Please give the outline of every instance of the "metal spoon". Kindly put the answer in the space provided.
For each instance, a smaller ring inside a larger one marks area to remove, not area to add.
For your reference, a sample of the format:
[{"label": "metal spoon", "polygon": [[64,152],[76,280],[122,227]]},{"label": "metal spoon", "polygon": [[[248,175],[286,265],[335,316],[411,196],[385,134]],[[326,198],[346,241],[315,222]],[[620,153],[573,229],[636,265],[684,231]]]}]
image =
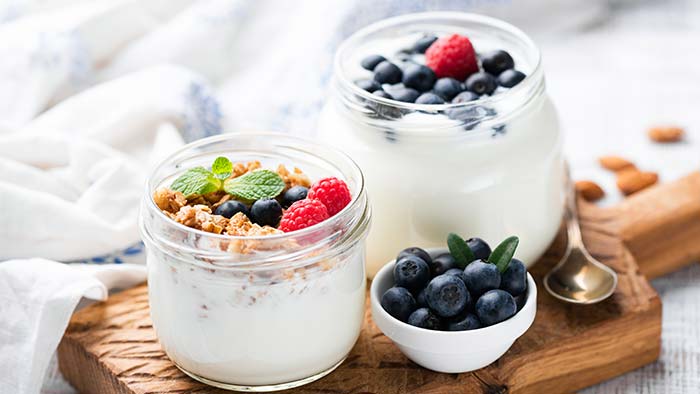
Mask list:
[{"label": "metal spoon", "polygon": [[578,304],[593,304],[604,300],[612,295],[617,285],[617,274],[610,268],[593,258],[586,249],[583,243],[577,214],[576,201],[576,194],[572,187],[567,200],[566,222],[568,239],[566,252],[559,262],[544,278],[544,284],[547,291],[553,296],[563,301]]}]

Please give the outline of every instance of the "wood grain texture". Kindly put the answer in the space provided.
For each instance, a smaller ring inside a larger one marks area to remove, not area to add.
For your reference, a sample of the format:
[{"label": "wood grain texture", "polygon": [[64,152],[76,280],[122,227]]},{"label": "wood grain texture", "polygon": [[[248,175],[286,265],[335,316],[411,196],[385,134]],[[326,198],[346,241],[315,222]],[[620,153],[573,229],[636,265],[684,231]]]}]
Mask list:
[{"label": "wood grain texture", "polygon": [[[696,242],[688,242],[686,230],[698,231],[699,202],[687,196],[700,188],[700,172],[673,184],[652,188],[611,209],[601,209],[580,201],[580,213],[584,239],[591,253],[619,272],[619,285],[613,297],[597,305],[581,306],[560,303],[542,290],[539,295],[537,316],[531,329],[497,362],[479,371],[463,374],[439,374],[424,369],[407,360],[372,322],[368,307],[363,332],[347,360],[337,371],[314,383],[288,392],[299,393],[380,393],[384,394],[427,393],[437,394],[554,393],[571,392],[632,370],[655,360],[660,352],[661,306],[659,298],[642,273],[663,273],[687,263],[698,253]],[[170,362],[160,348],[148,315],[147,291],[145,285],[114,295],[107,302],[96,304],[75,314],[59,347],[58,355],[61,370],[67,379],[84,394],[225,393],[189,379]],[[563,254],[565,239],[560,235],[540,261],[531,271],[541,290],[541,278]],[[648,245],[662,231],[663,241],[678,247],[678,254],[664,254]],[[634,257],[644,257],[639,266]],[[668,196],[672,190],[677,197]]]}]

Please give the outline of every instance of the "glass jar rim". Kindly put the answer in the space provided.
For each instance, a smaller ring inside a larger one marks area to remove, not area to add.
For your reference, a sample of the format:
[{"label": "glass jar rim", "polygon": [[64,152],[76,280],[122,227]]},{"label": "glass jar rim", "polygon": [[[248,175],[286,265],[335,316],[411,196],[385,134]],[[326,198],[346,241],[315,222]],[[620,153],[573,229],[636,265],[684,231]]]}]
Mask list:
[{"label": "glass jar rim", "polygon": [[[542,69],[542,57],[538,48],[529,36],[511,24],[495,18],[471,13],[455,12],[426,12],[408,14],[385,19],[369,25],[359,30],[342,42],[335,54],[333,74],[336,85],[342,96],[353,98],[340,99],[349,107],[360,113],[372,113],[367,106],[380,106],[389,110],[447,114],[451,111],[498,106],[513,101],[526,103],[539,93],[544,91],[544,77]],[[493,95],[480,97],[476,100],[460,103],[426,104],[407,103],[378,96],[357,86],[349,76],[344,67],[344,60],[352,50],[369,37],[375,34],[403,26],[433,21],[436,25],[442,22],[446,24],[462,22],[493,29],[506,34],[517,42],[518,46],[523,48],[528,55],[533,68],[520,83],[504,92]],[[505,119],[515,115],[516,110],[500,114],[496,117]],[[405,133],[405,129],[397,131]]]},{"label": "glass jar rim", "polygon": [[[318,235],[326,235],[315,245],[319,248],[330,242],[344,243],[346,237],[338,236],[338,228],[343,225],[351,226],[347,231],[348,237],[366,235],[366,229],[369,225],[369,206],[366,195],[364,175],[357,164],[347,155],[341,151],[325,145],[318,144],[310,140],[282,133],[266,132],[237,132],[208,137],[186,145],[164,159],[150,171],[145,187],[145,193],[143,198],[139,225],[143,236],[152,242],[157,240],[160,244],[174,246],[174,242],[156,236],[145,222],[144,217],[148,213],[153,213],[158,225],[203,239],[213,240],[217,242],[230,241],[241,241],[271,243],[280,242]],[[304,147],[317,149],[342,160],[344,165],[351,169],[353,177],[357,180],[355,190],[351,189],[353,197],[350,203],[334,216],[320,223],[300,230],[284,233],[260,236],[237,236],[213,233],[189,227],[175,221],[163,213],[152,198],[153,192],[169,177],[176,175],[171,173],[164,177],[157,176],[165,169],[182,161],[196,157],[196,152],[208,153],[201,148],[235,138],[260,138],[275,141],[275,145],[282,147],[291,147],[284,144],[295,145],[292,149],[303,154],[309,154],[327,164],[334,165],[331,160],[303,149]],[[235,254],[222,250],[199,249],[193,246],[178,245],[178,249],[201,256],[226,258]],[[277,260],[283,260],[284,253],[265,257],[266,262],[273,263]],[[301,248],[292,252],[299,254],[307,252],[315,246],[309,248]],[[253,264],[256,260],[246,260],[243,265]],[[361,230],[358,235],[353,225]],[[236,263],[225,266],[235,267]],[[217,263],[216,267],[223,267]]]}]

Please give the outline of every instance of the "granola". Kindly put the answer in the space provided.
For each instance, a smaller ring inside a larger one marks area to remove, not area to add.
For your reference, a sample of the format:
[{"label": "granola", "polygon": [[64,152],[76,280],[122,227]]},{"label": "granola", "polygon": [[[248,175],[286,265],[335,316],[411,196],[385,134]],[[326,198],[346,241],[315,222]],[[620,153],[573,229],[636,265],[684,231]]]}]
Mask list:
[{"label": "granola", "polygon": [[280,164],[277,169],[277,173],[281,176],[286,185],[285,190],[296,186],[302,186],[308,188],[311,184],[309,177],[305,174],[298,168],[294,166],[293,172],[291,172],[282,164]]}]

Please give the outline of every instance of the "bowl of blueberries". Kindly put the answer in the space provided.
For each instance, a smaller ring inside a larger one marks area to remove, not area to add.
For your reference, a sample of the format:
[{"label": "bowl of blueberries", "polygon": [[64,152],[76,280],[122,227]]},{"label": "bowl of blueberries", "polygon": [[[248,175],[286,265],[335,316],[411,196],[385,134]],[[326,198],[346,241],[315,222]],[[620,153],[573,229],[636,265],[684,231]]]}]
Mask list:
[{"label": "bowl of blueberries", "polygon": [[396,259],[386,264],[377,274],[372,282],[370,291],[372,316],[379,329],[394,342],[404,355],[416,363],[430,370],[447,373],[468,372],[482,368],[499,359],[532,324],[535,318],[537,291],[536,284],[523,263],[513,257],[519,241],[515,236],[509,237],[492,250],[486,242],[479,238],[464,239],[457,234],[449,234],[446,248],[423,249],[413,246],[400,252]]}]

